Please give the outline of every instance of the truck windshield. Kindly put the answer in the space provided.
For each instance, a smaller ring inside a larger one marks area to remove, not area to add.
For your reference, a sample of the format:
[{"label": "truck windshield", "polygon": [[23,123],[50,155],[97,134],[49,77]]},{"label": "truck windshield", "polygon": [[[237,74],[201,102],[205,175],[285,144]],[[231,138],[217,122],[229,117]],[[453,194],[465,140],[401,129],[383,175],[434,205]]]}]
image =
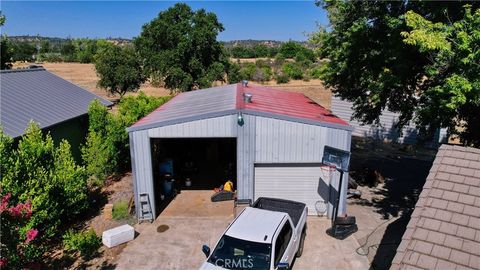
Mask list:
[{"label": "truck windshield", "polygon": [[270,268],[270,264],[271,244],[260,243],[243,240],[224,235],[219,242],[212,254],[208,260],[211,264],[222,267],[226,269],[233,269],[237,270],[244,269],[255,269],[262,270]]}]

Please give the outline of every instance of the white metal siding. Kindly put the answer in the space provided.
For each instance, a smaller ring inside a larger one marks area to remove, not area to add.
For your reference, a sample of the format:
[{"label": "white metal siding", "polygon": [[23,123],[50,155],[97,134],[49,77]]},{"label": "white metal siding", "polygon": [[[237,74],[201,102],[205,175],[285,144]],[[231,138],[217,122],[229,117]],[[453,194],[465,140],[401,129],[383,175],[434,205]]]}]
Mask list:
[{"label": "white metal siding", "polygon": [[255,200],[259,197],[271,197],[297,201],[307,204],[309,215],[320,215],[327,214],[317,212],[316,208],[316,204],[326,206],[329,200],[330,186],[330,174],[328,170],[321,169],[321,166],[312,166],[300,167],[285,166],[281,167],[255,167]]},{"label": "white metal siding", "polygon": [[332,109],[333,114],[346,121],[355,128],[351,135],[363,137],[371,137],[383,140],[384,139],[390,140],[401,143],[406,143],[411,144],[416,142],[417,136],[417,131],[415,126],[411,123],[402,129],[402,136],[399,135],[394,126],[398,122],[399,114],[387,110],[383,110],[379,120],[380,120],[380,126],[374,125],[361,125],[361,123],[356,120],[351,120],[352,114],[353,116],[352,102],[343,100],[338,97],[332,96],[331,111]]},{"label": "white metal siding", "polygon": [[210,118],[182,123],[160,127],[149,129],[148,133],[151,138],[197,138],[206,137],[210,138],[217,137],[236,137],[236,115],[228,115],[220,117]]},{"label": "white metal siding", "polygon": [[[275,163],[320,162],[323,154],[323,149],[327,141],[327,135],[329,128],[318,126],[280,120],[262,117],[257,117],[256,124],[256,134],[255,138],[256,144],[255,163]],[[348,133],[347,130],[342,132]]]},{"label": "white metal siding", "polygon": [[155,202],[153,180],[153,174],[152,167],[151,154],[150,139],[148,135],[148,130],[143,130],[139,131],[131,132],[129,134],[131,143],[133,141],[132,165],[133,181],[136,181],[134,186],[136,190],[135,197],[136,209],[138,214],[138,199],[139,194],[144,193],[148,193],[150,201],[152,205],[152,210],[155,214]]},{"label": "white metal siding", "polygon": [[253,198],[253,174],[255,158],[255,141],[256,117],[254,116],[243,114],[244,124],[241,126],[236,123],[234,124],[237,128],[237,173],[238,199],[249,199]]},{"label": "white metal siding", "polygon": [[[321,163],[323,155],[324,147],[326,145],[347,151],[350,151],[351,139],[351,131],[281,120],[256,116],[255,149],[255,163]],[[342,196],[339,210],[339,214],[344,214],[346,211],[346,195],[348,184],[348,173],[345,172],[342,185]],[[335,175],[330,182],[330,193],[335,194],[338,187],[339,174],[335,172]],[[329,212],[332,208],[334,203],[333,198],[329,203]],[[334,196],[329,197],[334,198]]]}]

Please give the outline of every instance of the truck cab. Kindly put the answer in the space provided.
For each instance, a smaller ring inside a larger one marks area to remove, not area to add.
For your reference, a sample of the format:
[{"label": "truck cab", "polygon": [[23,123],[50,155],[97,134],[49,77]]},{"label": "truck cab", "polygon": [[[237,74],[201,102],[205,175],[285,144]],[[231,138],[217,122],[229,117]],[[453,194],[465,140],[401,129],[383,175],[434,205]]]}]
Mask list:
[{"label": "truck cab", "polygon": [[[207,259],[200,269],[276,269],[288,269],[296,256],[299,257],[303,251],[303,244],[306,233],[306,222],[307,210],[304,204],[284,200],[265,198],[259,202],[258,199],[253,206],[245,208],[226,230],[218,242],[212,253],[208,247],[204,246],[203,251],[207,255]],[[296,220],[292,219],[291,214],[295,214]],[[295,212],[292,212],[292,206],[295,206]],[[276,208],[274,209],[261,209],[263,208]],[[286,209],[284,204],[289,204]]]}]

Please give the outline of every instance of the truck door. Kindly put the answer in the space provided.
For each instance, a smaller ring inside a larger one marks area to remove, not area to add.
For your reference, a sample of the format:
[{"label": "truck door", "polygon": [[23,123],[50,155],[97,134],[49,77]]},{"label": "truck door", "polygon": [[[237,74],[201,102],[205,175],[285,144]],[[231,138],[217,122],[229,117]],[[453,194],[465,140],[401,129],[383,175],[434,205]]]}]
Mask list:
[{"label": "truck door", "polygon": [[274,264],[274,268],[277,269],[279,262],[288,262],[290,265],[295,255],[295,245],[294,240],[292,237],[294,233],[291,225],[289,220],[283,225],[283,226],[280,232],[277,237],[275,244]]}]

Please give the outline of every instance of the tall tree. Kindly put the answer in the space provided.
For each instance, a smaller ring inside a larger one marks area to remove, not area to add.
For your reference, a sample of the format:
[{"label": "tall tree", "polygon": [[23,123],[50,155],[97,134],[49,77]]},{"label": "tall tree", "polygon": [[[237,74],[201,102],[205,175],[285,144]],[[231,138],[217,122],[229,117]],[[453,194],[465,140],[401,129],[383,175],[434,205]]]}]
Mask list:
[{"label": "tall tree", "polygon": [[111,94],[119,94],[121,97],[128,92],[133,92],[139,89],[140,85],[146,81],[138,55],[132,47],[122,47],[114,45],[106,45],[96,54],[95,65],[96,71],[100,78],[98,85],[106,90]]},{"label": "tall tree", "polygon": [[465,144],[480,146],[480,9],[473,10],[467,5],[463,18],[453,23],[444,24],[431,22],[413,11],[407,11],[405,18],[410,31],[401,33],[405,37],[404,42],[417,48],[420,52],[428,54],[430,61],[425,67],[425,77],[420,88],[423,93],[418,101],[418,117],[417,122],[423,128],[431,126],[435,127],[442,126],[447,127],[455,134],[459,135]]},{"label": "tall tree", "polygon": [[219,32],[224,30],[223,25],[219,23],[215,14],[206,12],[203,8],[194,12],[188,5],[180,3],[162,12],[155,19],[143,26],[141,35],[133,41],[143,61],[147,75],[157,82],[162,82],[166,88],[176,91],[188,91],[199,88],[209,87],[214,80],[224,80],[227,60],[223,53],[222,46],[216,39]]},{"label": "tall tree", "polygon": [[[0,36],[0,55],[1,53],[0,62],[0,69],[9,69],[12,67],[12,63],[11,63],[13,55],[11,45],[6,36],[2,36],[1,38]],[[4,25],[5,24],[6,18],[0,11],[0,27]]]},{"label": "tall tree", "polygon": [[[311,38],[312,42],[319,47],[320,56],[330,59],[321,77],[327,86],[332,88],[334,93],[345,99],[353,102],[354,117],[365,123],[372,123],[376,121],[384,108],[400,113],[399,129],[413,119],[425,130],[431,131],[442,126],[452,126],[437,119],[432,113],[429,120],[426,116],[421,120],[417,121],[421,106],[428,88],[429,81],[429,67],[435,59],[430,58],[431,54],[405,42],[402,33],[413,29],[406,24],[405,15],[410,9],[427,20],[451,25],[464,18],[464,2],[439,2],[399,1],[394,2],[376,1],[351,1],[334,0],[316,2],[327,10],[330,22],[330,29],[322,29]],[[475,2],[473,9],[477,10],[479,3]]]}]

